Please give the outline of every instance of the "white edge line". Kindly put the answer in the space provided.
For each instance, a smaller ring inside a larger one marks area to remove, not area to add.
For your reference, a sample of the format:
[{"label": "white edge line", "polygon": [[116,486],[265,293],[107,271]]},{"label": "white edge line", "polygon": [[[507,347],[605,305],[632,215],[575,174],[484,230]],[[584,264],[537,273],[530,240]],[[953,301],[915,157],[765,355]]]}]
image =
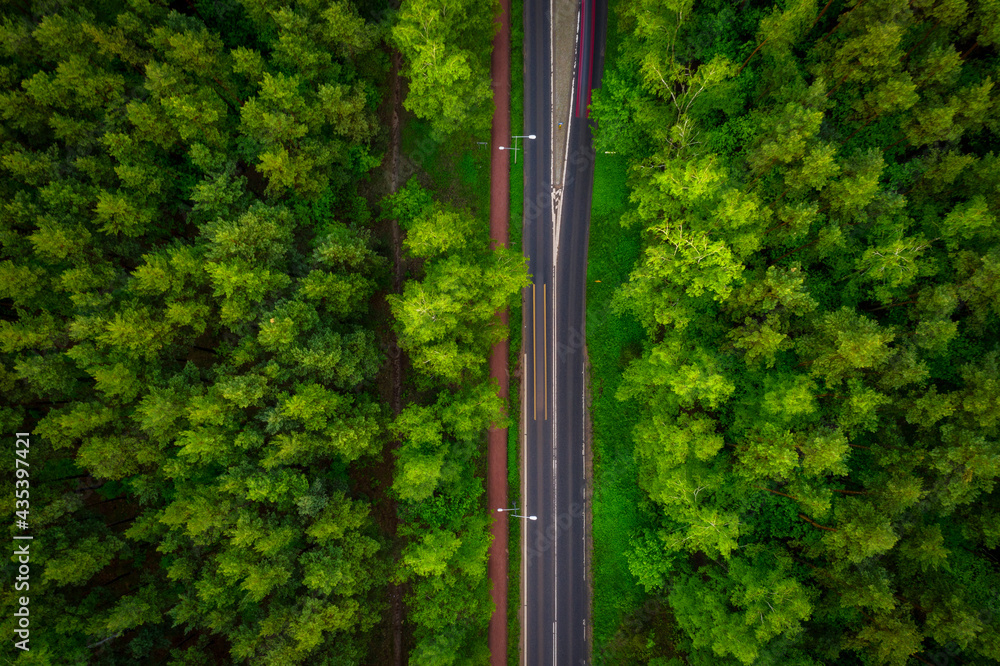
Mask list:
[{"label": "white edge line", "polygon": [[[549,56],[550,112],[550,148],[549,152],[550,158],[550,211],[552,211],[551,201],[552,197],[552,183],[554,175],[554,134],[551,128],[553,123],[554,97],[553,83],[554,77],[553,30],[555,15],[553,9],[555,0],[549,0]],[[553,666],[555,666],[555,647],[556,643],[555,632],[555,626],[553,622],[552,644]],[[554,237],[552,246],[554,255],[557,243]],[[555,298],[555,286],[553,281],[553,299]],[[548,317],[547,307],[542,317]],[[556,324],[553,320],[553,329]],[[547,357],[544,362],[548,363]],[[555,416],[553,413],[553,424]],[[555,388],[553,383],[553,393]]]},{"label": "white edge line", "polygon": [[[525,525],[521,532],[522,557],[520,569],[521,575],[522,630],[519,642],[520,646],[520,663],[526,666],[527,614],[527,574],[526,570],[527,564],[527,530]],[[527,492],[525,463],[526,459],[527,429],[527,384],[524,371],[522,371],[521,405],[522,409],[523,437],[521,441],[519,460],[519,471],[522,501],[527,507]],[[524,350],[524,368],[527,368],[527,354]],[[522,317],[522,326],[526,329],[526,318]],[[522,345],[525,337],[522,333]]]}]

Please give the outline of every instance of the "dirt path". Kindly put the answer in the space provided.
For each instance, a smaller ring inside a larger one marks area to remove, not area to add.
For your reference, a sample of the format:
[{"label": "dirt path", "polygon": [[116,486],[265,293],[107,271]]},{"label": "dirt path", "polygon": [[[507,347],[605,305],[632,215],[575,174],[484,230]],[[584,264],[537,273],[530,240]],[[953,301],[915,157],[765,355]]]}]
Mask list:
[{"label": "dirt path", "polygon": [[[496,519],[491,527],[492,541],[488,554],[488,575],[491,582],[491,596],[495,605],[495,611],[489,622],[488,637],[491,666],[507,666],[508,513],[497,513],[496,508],[507,507],[507,428],[491,428],[488,435],[487,478],[487,506]],[[491,75],[495,105],[490,146],[509,146],[510,130],[510,0],[500,0],[501,12],[497,19],[500,29],[494,39],[491,61]],[[491,158],[490,233],[492,246],[509,246],[509,152],[493,149]],[[504,340],[494,346],[490,359],[490,375],[499,381],[499,394],[506,404],[509,387],[508,362],[508,342]],[[504,310],[497,314],[503,326],[508,326],[508,311]]]},{"label": "dirt path", "polygon": [[[401,57],[398,51],[394,50],[392,58],[392,88],[391,149],[391,172],[390,193],[398,191],[399,153],[401,141],[399,112],[402,105],[399,74]],[[403,652],[403,612],[402,591],[398,585],[390,583],[390,597],[392,622],[394,664],[402,666],[406,663]],[[392,368],[392,391],[391,408],[394,415],[398,416],[402,408],[402,354],[393,335],[393,343],[390,353]],[[393,292],[398,294],[402,292],[403,271],[399,223],[392,219],[393,269]]]},{"label": "dirt path", "polygon": [[[383,121],[388,123],[390,130],[387,160],[383,166],[384,183],[380,189],[379,197],[396,192],[399,186],[400,156],[400,134],[402,94],[402,78],[400,74],[401,56],[394,48],[391,52],[391,67],[388,84],[389,94],[384,110],[379,111]],[[382,451],[381,460],[364,480],[367,495],[373,497],[374,515],[385,536],[395,545],[398,521],[396,502],[387,492],[392,486],[395,467],[394,451],[399,447],[399,440],[386,441]],[[373,657],[381,666],[406,666],[404,626],[405,606],[403,599],[406,590],[405,586],[389,582],[385,591],[389,604],[380,646]],[[398,416],[402,408],[402,386],[404,371],[404,359],[391,326],[387,325],[380,333],[380,344],[385,346],[388,358],[379,381],[380,397],[389,404],[392,414]],[[388,220],[378,233],[385,236],[391,244],[390,254],[393,268],[393,281],[388,293],[401,293],[404,271],[401,247],[401,232],[397,220]],[[391,321],[391,314],[384,293],[380,293],[375,310],[376,316]]]}]

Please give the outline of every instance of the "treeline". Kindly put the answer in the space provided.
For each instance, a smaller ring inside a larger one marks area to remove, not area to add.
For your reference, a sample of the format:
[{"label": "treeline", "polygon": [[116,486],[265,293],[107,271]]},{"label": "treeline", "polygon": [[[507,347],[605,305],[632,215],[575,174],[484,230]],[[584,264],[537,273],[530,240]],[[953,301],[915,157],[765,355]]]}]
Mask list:
[{"label": "treeline", "polygon": [[416,646],[410,657],[413,664],[487,663],[489,655],[484,638],[493,608],[485,575],[491,513],[484,503],[484,431],[492,424],[506,423],[505,404],[499,397],[497,383],[489,377],[488,359],[491,348],[507,331],[497,324],[496,312],[505,308],[529,281],[523,256],[506,248],[490,249],[488,226],[465,210],[435,201],[414,179],[388,200],[390,213],[406,230],[405,247],[409,256],[422,262],[419,280],[408,281],[402,294],[389,297],[402,349],[410,353],[415,395],[392,426],[400,441],[393,490],[399,501],[403,536],[407,538],[397,579],[409,582],[408,613],[415,626]]},{"label": "treeline", "polygon": [[[404,584],[406,609],[414,640],[409,663],[431,666],[488,663],[487,627],[493,608],[486,571],[492,513],[485,503],[485,434],[488,427],[507,423],[506,407],[489,375],[488,359],[492,346],[508,334],[495,313],[508,307],[528,281],[524,257],[505,248],[490,249],[488,210],[454,194],[456,174],[451,172],[447,183],[414,177],[384,201],[383,214],[397,222],[405,234],[403,259],[411,278],[400,293],[389,296],[398,344],[408,357],[407,374],[408,400],[390,429],[399,443],[392,492],[397,502],[402,550],[394,581]],[[498,3],[469,0],[410,0],[403,3],[391,36],[403,55],[408,89],[404,107],[426,122],[431,136],[447,144],[459,137],[487,137],[493,112],[489,67]]]},{"label": "treeline", "polygon": [[648,333],[644,353],[627,368],[619,399],[639,401],[645,414],[634,434],[641,484],[656,510],[656,525],[634,537],[629,567],[653,598],[664,597],[683,638],[673,645],[649,645],[648,663],[735,664],[985,664],[1000,661],[1000,617],[995,595],[1000,579],[1000,500],[995,485],[1000,469],[1000,290],[1000,97],[997,93],[1000,10],[991,0],[718,2],[620,2],[618,18],[626,36],[593,106],[599,123],[598,148],[630,155],[632,210],[621,222],[644,230],[644,255],[617,294],[617,306],[639,318]]},{"label": "treeline", "polygon": [[[380,214],[370,172],[381,164],[389,136],[379,119],[395,32],[404,26],[409,4],[400,12],[378,2],[252,0],[180,3],[134,0],[126,2],[7,3],[0,26],[0,377],[3,432],[31,431],[28,529],[32,537],[30,591],[4,586],[2,627],[11,636],[16,598],[30,596],[31,650],[17,656],[22,664],[367,663],[377,651],[373,631],[388,609],[386,591],[391,581],[412,581],[409,617],[417,638],[412,663],[449,663],[485,649],[485,636],[475,635],[489,613],[484,561],[487,535],[479,461],[485,425],[503,417],[486,381],[483,347],[502,333],[482,312],[520,287],[525,269],[516,256],[489,252],[482,221],[456,209],[408,207],[409,247],[426,259],[426,272],[391,303],[396,323],[377,318],[377,302],[391,285],[386,239],[374,236]],[[394,326],[420,374],[416,405],[395,420],[380,389],[386,355],[379,341]],[[375,520],[370,484],[361,480],[396,438],[404,439],[394,491],[401,500],[399,541]],[[441,90],[433,103],[415,85],[409,102],[415,110],[447,105],[450,118],[489,122],[489,99],[462,93],[461,108]],[[454,34],[462,22],[441,12],[423,17],[446,53],[468,47]],[[470,88],[481,89],[488,39],[463,71]],[[4,513],[13,525],[15,477],[6,473],[0,482]],[[419,70],[434,81],[446,63],[432,60]],[[482,280],[466,293],[463,280],[473,272]],[[399,42],[407,59],[422,46]],[[3,565],[12,581],[16,562]]]}]

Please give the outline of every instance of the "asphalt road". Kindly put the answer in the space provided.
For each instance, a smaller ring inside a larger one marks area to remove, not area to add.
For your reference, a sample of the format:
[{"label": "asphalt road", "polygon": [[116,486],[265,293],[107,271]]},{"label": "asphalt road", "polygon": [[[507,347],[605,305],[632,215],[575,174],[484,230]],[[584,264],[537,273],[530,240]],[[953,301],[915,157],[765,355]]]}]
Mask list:
[{"label": "asphalt road", "polygon": [[[582,0],[573,112],[569,130],[566,171],[558,229],[553,228],[551,188],[549,2],[527,2],[525,8],[525,134],[534,133],[538,138],[525,147],[525,207],[524,250],[534,282],[524,296],[525,383],[525,467],[524,512],[539,518],[524,525],[523,632],[524,665],[587,665],[590,655],[587,634],[590,601],[586,575],[586,478],[584,352],[587,248],[594,159],[586,107],[590,99],[590,88],[600,86],[607,9],[605,1]],[[561,155],[554,168],[563,169]]]},{"label": "asphalt road", "polygon": [[524,142],[524,172],[525,176],[523,248],[534,283],[525,292],[523,301],[525,362],[523,368],[525,395],[523,419],[525,431],[523,513],[538,516],[537,521],[526,521],[523,527],[522,632],[523,665],[553,664],[553,637],[555,622],[555,563],[552,536],[555,531],[552,453],[553,442],[550,383],[552,370],[548,351],[551,322],[549,299],[553,281],[551,170],[551,106],[549,1],[527,0],[524,7],[524,130],[520,134],[536,134],[536,140]]}]

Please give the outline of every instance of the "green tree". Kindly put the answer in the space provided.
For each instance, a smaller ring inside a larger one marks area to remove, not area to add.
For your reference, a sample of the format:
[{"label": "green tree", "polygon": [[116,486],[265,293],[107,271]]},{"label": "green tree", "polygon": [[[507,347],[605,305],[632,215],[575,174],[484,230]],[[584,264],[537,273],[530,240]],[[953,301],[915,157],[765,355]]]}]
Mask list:
[{"label": "green tree", "polygon": [[[689,663],[829,663],[845,657],[875,664],[933,661],[933,650],[948,644],[950,656],[972,663],[994,660],[995,626],[975,614],[967,581],[996,585],[996,568],[977,548],[996,543],[995,358],[996,293],[997,125],[992,119],[994,3],[861,1],[842,5],[795,2],[736,12],[724,3],[634,3],[618,12],[621,46],[609,55],[615,76],[594,110],[598,124],[642,149],[628,152],[630,206],[621,223],[643,231],[643,255],[615,296],[617,310],[634,314],[646,330],[643,352],[628,362],[618,394],[641,410],[633,438],[639,485],[651,501],[643,531],[634,536],[628,566],[651,594],[668,588],[683,651]],[[754,590],[784,589],[774,572],[796,582],[803,601],[786,620],[769,626],[768,613],[782,609]]]},{"label": "green tree", "polygon": [[499,8],[496,2],[443,2],[439,0],[407,0],[401,4],[399,14],[391,31],[393,41],[404,57],[409,88],[404,105],[418,117],[429,120],[433,135],[442,139],[459,129],[477,136],[487,130],[492,113],[489,67],[490,51],[495,28],[494,17]]},{"label": "green tree", "polygon": [[779,636],[794,638],[803,631],[801,623],[809,617],[812,609],[808,590],[791,571],[791,558],[782,552],[758,551],[730,559],[728,575],[709,574],[707,583],[694,576],[688,577],[671,591],[670,602],[675,611],[678,622],[690,635],[694,649],[707,648],[720,657],[731,655],[744,664],[756,663],[759,654],[769,642]]}]

